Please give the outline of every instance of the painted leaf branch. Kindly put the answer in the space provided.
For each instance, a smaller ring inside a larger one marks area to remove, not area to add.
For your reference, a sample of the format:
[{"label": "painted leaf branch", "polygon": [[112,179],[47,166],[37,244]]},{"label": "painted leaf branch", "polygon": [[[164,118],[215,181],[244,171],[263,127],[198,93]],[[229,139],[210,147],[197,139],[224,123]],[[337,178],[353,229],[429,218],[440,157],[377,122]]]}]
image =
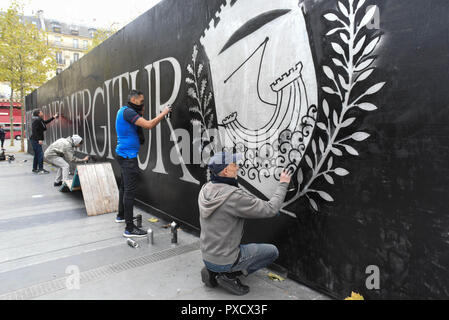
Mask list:
[{"label": "painted leaf branch", "polygon": [[192,60],[192,64],[187,65],[188,76],[186,79],[186,83],[188,86],[187,95],[193,100],[194,105],[188,109],[192,114],[191,122],[194,128],[199,126],[201,129],[200,138],[194,139],[193,144],[200,142],[202,150],[211,140],[209,132],[209,129],[213,128],[215,115],[213,107],[211,104],[213,96],[213,93],[208,88],[208,81],[206,75],[203,74],[204,68],[203,64],[197,62],[198,54],[198,48],[196,44],[193,49]]},{"label": "painted leaf branch", "polygon": [[[376,59],[372,55],[382,36],[376,36],[370,41],[367,34],[360,37],[360,33],[373,18],[376,10],[374,6],[365,12],[359,23],[355,20],[365,4],[365,0],[359,0],[355,6],[355,0],[348,0],[348,7],[338,0],[338,13],[329,13],[323,16],[327,21],[340,25],[328,32],[326,36],[338,39],[338,42],[331,42],[331,46],[335,56],[331,59],[336,68],[326,66],[322,68],[325,75],[330,81],[331,85],[322,87],[323,92],[329,95],[338,97],[341,105],[335,105],[331,113],[328,101],[324,98],[321,109],[326,121],[317,123],[317,127],[325,133],[325,141],[320,137],[314,139],[311,144],[314,156],[313,160],[309,155],[305,155],[305,162],[311,172],[309,180],[305,181],[305,176],[302,169],[298,169],[298,190],[296,195],[284,204],[284,208],[305,196],[314,210],[319,211],[318,202],[311,197],[313,193],[329,203],[334,201],[331,195],[324,191],[312,189],[312,185],[321,177],[332,186],[335,182],[332,175],[342,177],[348,175],[349,171],[343,168],[334,168],[335,158],[343,156],[344,152],[354,156],[359,156],[358,151],[352,146],[348,144],[352,141],[359,142],[364,141],[370,137],[369,133],[361,132],[356,132],[348,136],[340,137],[341,130],[350,127],[357,119],[353,117],[347,118],[348,111],[354,108],[369,112],[377,110],[376,106],[367,102],[361,102],[364,98],[379,92],[385,84],[384,82],[373,85],[358,97],[353,98],[353,89],[357,86],[361,86],[372,74],[375,69],[370,67]],[[334,37],[338,34],[339,38]]]}]

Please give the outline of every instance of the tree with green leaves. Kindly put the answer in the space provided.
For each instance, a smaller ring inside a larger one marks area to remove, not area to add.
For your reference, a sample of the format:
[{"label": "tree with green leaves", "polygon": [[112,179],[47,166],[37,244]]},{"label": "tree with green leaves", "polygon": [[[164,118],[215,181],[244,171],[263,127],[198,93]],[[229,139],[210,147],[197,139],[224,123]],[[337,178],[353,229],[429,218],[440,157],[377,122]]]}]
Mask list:
[{"label": "tree with green leaves", "polygon": [[116,30],[114,29],[109,30],[103,29],[98,29],[95,33],[92,39],[92,43],[90,47],[89,46],[89,51],[93,50],[96,47],[106,40],[114,34],[116,33]]},{"label": "tree with green leaves", "polygon": [[25,96],[44,83],[48,80],[49,74],[55,70],[57,65],[55,55],[47,40],[48,36],[44,31],[40,31],[35,25],[25,20],[23,12],[23,5],[15,1],[13,1],[9,8],[4,12],[0,13],[0,81],[9,83],[11,90],[10,100],[11,100],[10,110],[11,132],[11,146],[14,146],[13,104],[12,102],[15,95],[19,97],[22,105],[21,130],[21,152],[25,151],[24,144],[25,134],[24,130],[25,114],[26,113],[24,100]]}]

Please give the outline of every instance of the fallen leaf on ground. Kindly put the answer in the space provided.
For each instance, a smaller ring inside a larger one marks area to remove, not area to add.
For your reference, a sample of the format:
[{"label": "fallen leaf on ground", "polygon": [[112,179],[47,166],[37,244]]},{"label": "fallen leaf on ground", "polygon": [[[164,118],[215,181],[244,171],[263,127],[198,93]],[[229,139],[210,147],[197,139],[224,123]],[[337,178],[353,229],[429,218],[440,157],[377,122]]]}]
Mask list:
[{"label": "fallen leaf on ground", "polygon": [[271,280],[276,281],[283,281],[286,280],[282,277],[278,275],[273,273],[269,273],[268,276]]},{"label": "fallen leaf on ground", "polygon": [[346,298],[345,300],[364,300],[364,297],[361,295],[357,293],[353,292],[351,293],[351,297]]}]

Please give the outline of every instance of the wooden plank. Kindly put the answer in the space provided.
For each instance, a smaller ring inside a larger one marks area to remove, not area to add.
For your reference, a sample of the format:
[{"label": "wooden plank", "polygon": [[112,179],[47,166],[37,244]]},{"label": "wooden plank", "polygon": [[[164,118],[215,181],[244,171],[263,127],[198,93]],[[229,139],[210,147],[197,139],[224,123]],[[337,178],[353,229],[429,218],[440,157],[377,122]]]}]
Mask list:
[{"label": "wooden plank", "polygon": [[79,165],[77,169],[78,169],[78,173],[82,189],[83,196],[88,216],[92,216],[96,215],[97,210],[95,206],[94,196],[92,188],[89,182],[89,174],[86,165]]},{"label": "wooden plank", "polygon": [[117,185],[115,181],[115,176],[111,184],[111,174],[113,177],[113,172],[110,163],[105,163],[103,169],[104,167],[104,172],[105,174],[104,179],[108,189],[110,207],[109,205],[109,212],[113,213],[118,211],[118,204],[117,189]]},{"label": "wooden plank", "polygon": [[97,178],[97,183],[101,192],[101,201],[104,207],[104,211],[102,212],[103,214],[108,213],[110,213],[110,203],[111,201],[109,191],[105,177],[104,166],[103,164],[99,164],[92,166],[95,170]]},{"label": "wooden plank", "polygon": [[111,206],[110,208],[111,212],[118,212],[118,202],[119,194],[117,184],[112,167],[110,163],[106,163],[104,164],[105,176],[105,180],[107,184],[109,191],[110,196]]},{"label": "wooden plank", "polygon": [[70,181],[73,190],[79,190],[79,187],[75,187],[75,181],[78,186],[78,179],[82,190],[88,216],[94,216],[118,211],[118,203],[119,193],[112,167],[110,163],[102,163],[104,164],[81,165],[77,169],[77,175],[75,176],[73,181]]},{"label": "wooden plank", "polygon": [[104,163],[103,166],[103,180],[105,185],[107,189],[108,199],[109,204],[108,207],[108,213],[110,213],[115,212],[116,202],[115,204],[114,199],[112,189],[107,177],[107,170],[109,170],[109,168],[108,164]]},{"label": "wooden plank", "polygon": [[[85,188],[83,189],[82,190],[83,197],[87,213],[89,217],[95,209],[92,205],[91,192],[89,184],[85,184]],[[78,176],[80,180],[80,185],[82,180],[83,182],[86,170],[84,165],[78,165],[77,168]]]},{"label": "wooden plank", "polygon": [[101,180],[106,190],[105,193],[107,195],[108,213],[118,212],[118,190],[111,164],[109,163],[103,163],[101,169],[97,170],[101,172]]},{"label": "wooden plank", "polygon": [[[98,215],[104,213],[105,211],[105,207],[103,201],[102,188],[98,184],[98,180],[96,172],[94,165],[88,165],[87,164],[86,169],[88,175],[86,180],[89,185],[90,185],[92,192],[94,205],[95,207],[95,211],[94,215]],[[83,188],[83,183],[82,186]]]},{"label": "wooden plank", "polygon": [[108,186],[110,190],[111,194],[112,200],[111,199],[113,205],[111,208],[112,212],[118,212],[119,195],[119,191],[116,180],[111,163],[105,163],[105,168],[106,178],[108,182]]}]

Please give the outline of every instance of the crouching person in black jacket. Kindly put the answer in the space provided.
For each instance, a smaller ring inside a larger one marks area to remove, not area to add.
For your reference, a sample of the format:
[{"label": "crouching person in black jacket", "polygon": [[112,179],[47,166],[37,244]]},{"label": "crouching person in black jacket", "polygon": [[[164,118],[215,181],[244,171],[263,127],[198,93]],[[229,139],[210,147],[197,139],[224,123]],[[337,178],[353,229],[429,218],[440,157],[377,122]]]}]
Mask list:
[{"label": "crouching person in black jacket", "polygon": [[30,138],[30,142],[32,146],[34,153],[33,170],[31,172],[41,174],[48,174],[50,171],[45,170],[43,166],[44,155],[42,147],[44,140],[44,133],[47,129],[47,125],[60,116],[57,114],[53,117],[47,120],[44,120],[44,115],[41,110],[37,110],[33,112],[32,125],[32,134]]}]

